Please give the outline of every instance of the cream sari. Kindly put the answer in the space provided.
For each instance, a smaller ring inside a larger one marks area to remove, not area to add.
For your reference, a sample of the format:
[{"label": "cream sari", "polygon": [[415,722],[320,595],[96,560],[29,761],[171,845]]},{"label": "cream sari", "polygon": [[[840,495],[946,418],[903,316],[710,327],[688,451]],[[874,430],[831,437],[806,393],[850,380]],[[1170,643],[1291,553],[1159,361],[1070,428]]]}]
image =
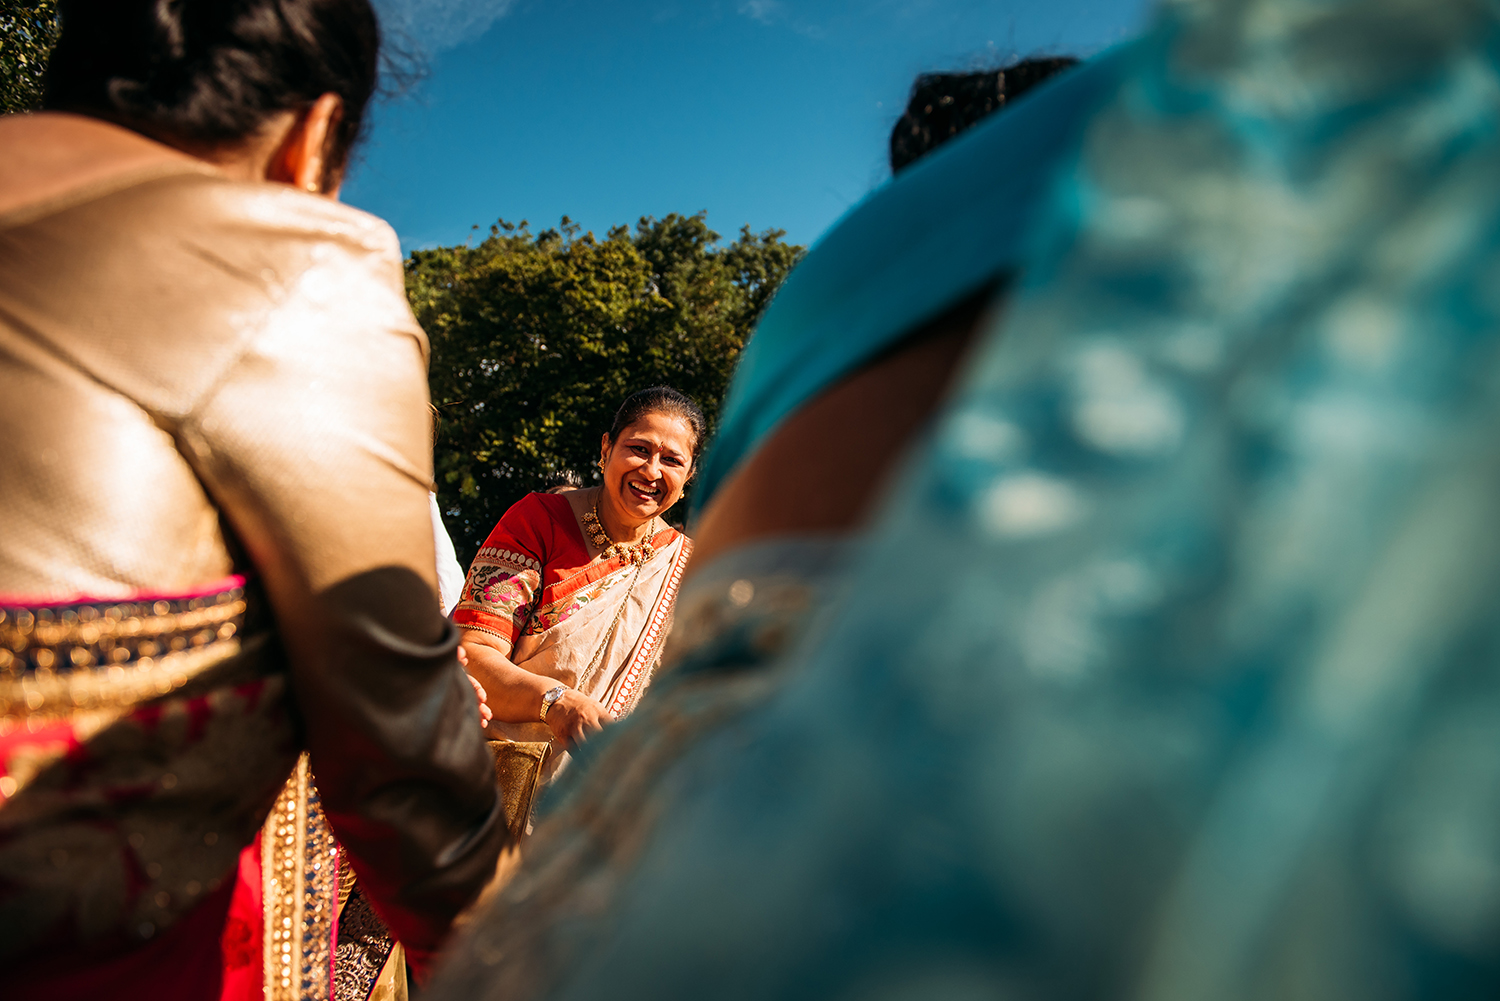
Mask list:
[{"label": "cream sari", "polygon": [[[633,563],[626,556],[591,558],[567,498],[551,494],[532,494],[516,504],[504,517],[473,560],[454,618],[461,627],[488,632],[511,642],[511,662],[598,700],[617,719],[629,713],[650,681],[667,634],[681,577],[691,552],[691,540],[671,528],[664,528],[651,539],[654,552],[645,562]],[[553,733],[541,720],[522,723],[491,722],[491,736],[521,743],[550,742]],[[542,781],[549,781],[566,763],[566,754],[552,754],[544,767]]]}]

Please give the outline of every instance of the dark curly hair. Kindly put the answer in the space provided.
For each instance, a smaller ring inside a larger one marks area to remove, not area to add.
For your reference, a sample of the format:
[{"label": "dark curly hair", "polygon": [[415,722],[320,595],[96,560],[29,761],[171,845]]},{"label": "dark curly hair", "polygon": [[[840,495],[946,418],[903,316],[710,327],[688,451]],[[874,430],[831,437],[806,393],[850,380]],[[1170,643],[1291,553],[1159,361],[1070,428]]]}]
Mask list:
[{"label": "dark curly hair", "polygon": [[73,111],[108,119],[158,138],[214,143],[236,140],[255,132],[272,113],[305,108],[323,93],[334,92],[343,99],[343,110],[332,137],[329,172],[341,172],[359,135],[365,110],[379,80],[379,23],[369,0],[60,0],[61,33],[45,77],[43,105],[46,109]]},{"label": "dark curly hair", "polygon": [[905,111],[894,127],[890,139],[890,163],[893,174],[898,172],[1041,82],[1079,62],[1076,58],[1064,56],[1025,59],[1000,69],[968,73],[925,73],[916,79]]}]

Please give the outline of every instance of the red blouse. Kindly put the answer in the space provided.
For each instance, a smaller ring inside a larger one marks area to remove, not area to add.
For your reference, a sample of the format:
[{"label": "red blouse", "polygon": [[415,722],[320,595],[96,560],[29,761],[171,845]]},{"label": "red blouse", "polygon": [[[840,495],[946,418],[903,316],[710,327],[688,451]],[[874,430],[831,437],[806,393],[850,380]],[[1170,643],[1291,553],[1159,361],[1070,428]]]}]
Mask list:
[{"label": "red blouse", "polygon": [[[514,646],[522,634],[545,632],[565,619],[570,609],[567,599],[580,589],[628,565],[626,556],[593,562],[569,500],[561,494],[531,493],[519,500],[505,513],[478,552],[470,568],[453,619],[460,627],[492,633]],[[671,543],[678,533],[666,527],[650,541],[659,549]]]}]

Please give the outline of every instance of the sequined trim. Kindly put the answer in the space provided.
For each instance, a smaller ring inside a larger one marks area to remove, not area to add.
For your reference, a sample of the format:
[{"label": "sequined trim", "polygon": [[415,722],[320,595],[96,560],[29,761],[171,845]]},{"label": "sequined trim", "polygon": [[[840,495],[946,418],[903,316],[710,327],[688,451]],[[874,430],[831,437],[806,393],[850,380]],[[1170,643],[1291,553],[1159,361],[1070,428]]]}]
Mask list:
[{"label": "sequined trim", "polygon": [[637,650],[622,676],[621,681],[608,707],[610,713],[618,718],[630,713],[649,680],[651,671],[655,665],[660,644],[670,619],[682,576],[692,551],[692,540],[684,539],[648,621]]},{"label": "sequined trim", "polygon": [[266,1001],[329,1001],[332,976],[332,939],[339,886],[339,850],[321,807],[305,751],[279,797],[262,831],[263,904],[265,920],[263,966]]},{"label": "sequined trim", "polygon": [[120,708],[173,692],[196,674],[238,652],[247,606],[243,581],[221,592],[187,598],[134,601],[85,601],[41,607],[0,606],[0,718],[19,719],[66,716],[82,710]]}]

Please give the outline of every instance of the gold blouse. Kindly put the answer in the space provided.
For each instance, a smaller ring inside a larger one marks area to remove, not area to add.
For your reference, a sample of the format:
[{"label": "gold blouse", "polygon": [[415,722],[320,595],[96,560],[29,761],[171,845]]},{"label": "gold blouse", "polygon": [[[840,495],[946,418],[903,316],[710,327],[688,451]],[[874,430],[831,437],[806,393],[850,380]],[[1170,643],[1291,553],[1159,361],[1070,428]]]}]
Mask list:
[{"label": "gold blouse", "polygon": [[[280,184],[235,182],[195,160],[110,125],[77,116],[41,115],[0,119],[0,149],[56,149],[27,131],[131,148],[116,171],[85,162],[72,185],[49,174],[45,156],[18,157],[36,198],[17,200],[13,175],[0,180],[0,427],[0,604],[185,592],[242,572],[265,597],[280,642],[261,643],[261,673],[288,678],[296,742],[309,749],[330,818],[397,933],[419,954],[432,947],[491,870],[504,835],[472,693],[455,662],[456,632],[437,607],[428,489],[432,478],[426,383],[427,343],[405,300],[399,244],[389,226],[364,212]],[[287,772],[288,760],[253,767],[220,761],[222,786],[265,785],[261,818]],[[286,743],[286,734],[250,732],[237,740]]]}]

